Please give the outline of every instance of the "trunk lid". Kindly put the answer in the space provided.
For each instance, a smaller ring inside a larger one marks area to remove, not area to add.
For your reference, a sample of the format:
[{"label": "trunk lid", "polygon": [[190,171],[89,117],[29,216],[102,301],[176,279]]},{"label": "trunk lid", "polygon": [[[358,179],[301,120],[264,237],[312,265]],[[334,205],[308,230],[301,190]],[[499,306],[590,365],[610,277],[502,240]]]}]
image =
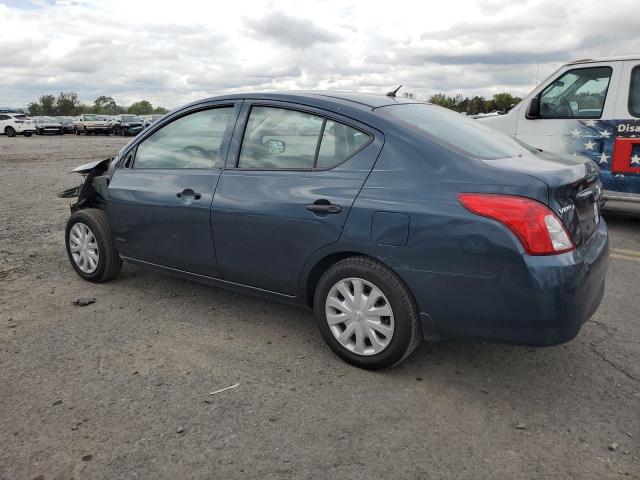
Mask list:
[{"label": "trunk lid", "polygon": [[602,196],[602,185],[599,178],[599,169],[592,160],[534,152],[517,157],[493,160],[483,160],[484,164],[494,168],[520,172],[538,179],[542,181],[548,186],[549,196],[547,204],[550,208],[562,221],[576,246],[579,247],[587,242],[598,229],[600,218],[600,203]]}]

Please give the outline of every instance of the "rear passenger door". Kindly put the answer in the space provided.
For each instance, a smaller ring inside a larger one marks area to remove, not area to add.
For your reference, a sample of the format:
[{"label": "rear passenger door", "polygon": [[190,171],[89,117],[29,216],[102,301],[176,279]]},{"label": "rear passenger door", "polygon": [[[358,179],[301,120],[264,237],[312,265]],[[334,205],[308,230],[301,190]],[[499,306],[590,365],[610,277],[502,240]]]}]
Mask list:
[{"label": "rear passenger door", "polygon": [[226,280],[293,296],[297,291],[299,277],[306,260],[318,249],[337,241],[352,205],[374,164],[383,142],[382,135],[369,127],[321,110],[280,102],[245,102],[233,136],[227,168],[223,171],[213,201],[212,222],[220,272]]}]

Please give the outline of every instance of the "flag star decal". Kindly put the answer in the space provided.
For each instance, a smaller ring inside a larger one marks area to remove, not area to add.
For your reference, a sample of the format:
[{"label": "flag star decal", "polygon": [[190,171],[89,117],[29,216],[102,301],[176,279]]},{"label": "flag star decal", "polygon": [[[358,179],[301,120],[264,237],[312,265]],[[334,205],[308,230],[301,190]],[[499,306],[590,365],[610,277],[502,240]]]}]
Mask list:
[{"label": "flag star decal", "polygon": [[577,129],[575,129],[570,132],[573,137],[576,138],[580,138],[581,136],[581,132]]},{"label": "flag star decal", "polygon": [[607,163],[608,156],[603,152],[600,156],[599,162],[600,164]]},{"label": "flag star decal", "polygon": [[585,148],[588,150],[594,150],[594,146],[596,145],[593,141],[589,140],[588,142],[584,144]]},{"label": "flag star decal", "polygon": [[631,164],[635,164],[640,165],[640,158],[636,153],[631,159],[630,165]]},{"label": "flag star decal", "polygon": [[584,123],[585,126],[590,127],[595,127],[596,123],[596,120],[586,120]]},{"label": "flag star decal", "polygon": [[607,138],[607,139],[611,136],[611,132],[608,131],[608,129],[603,130],[605,131],[600,132],[601,136]]}]

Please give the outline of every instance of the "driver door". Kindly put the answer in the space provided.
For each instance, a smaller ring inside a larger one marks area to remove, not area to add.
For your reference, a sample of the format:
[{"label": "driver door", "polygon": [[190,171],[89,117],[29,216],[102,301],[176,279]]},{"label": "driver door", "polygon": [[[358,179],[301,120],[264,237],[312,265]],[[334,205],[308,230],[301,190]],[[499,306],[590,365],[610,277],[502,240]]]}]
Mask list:
[{"label": "driver door", "polygon": [[227,153],[232,130],[240,107],[238,103],[211,106],[184,114],[165,124],[140,140],[125,154],[108,187],[108,216],[116,247],[124,257],[198,274],[216,277],[218,272],[210,220],[210,210],[213,197]]},{"label": "driver door", "polygon": [[586,155],[593,154],[602,154],[605,145],[599,133],[605,129],[598,124],[598,120],[612,118],[615,105],[615,90],[619,77],[619,69],[614,61],[607,63],[595,63],[587,67],[570,68],[562,72],[537,95],[540,103],[540,117],[528,119],[526,106],[520,109],[516,133],[518,139],[531,146],[550,152]]}]

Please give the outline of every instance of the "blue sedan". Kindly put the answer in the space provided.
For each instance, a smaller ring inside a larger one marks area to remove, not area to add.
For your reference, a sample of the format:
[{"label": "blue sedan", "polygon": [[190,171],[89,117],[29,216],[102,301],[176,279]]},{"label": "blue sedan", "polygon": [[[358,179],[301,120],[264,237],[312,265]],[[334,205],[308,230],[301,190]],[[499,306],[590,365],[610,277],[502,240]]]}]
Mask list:
[{"label": "blue sedan", "polygon": [[83,279],[101,283],[116,276],[124,261],[153,268],[169,274],[313,307],[319,332],[339,357],[361,368],[378,369],[393,366],[410,355],[422,338],[464,337],[537,346],[555,345],[575,338],[582,324],[594,314],[603,296],[608,259],[608,230],[599,213],[602,191],[597,165],[571,158],[549,157],[460,115],[432,105],[390,96],[327,92],[294,92],[235,95],[212,98],[186,105],[163,117],[122,149],[116,157],[76,168],[86,176],[85,183],[65,196],[77,196],[66,229],[66,246],[71,265]]}]

